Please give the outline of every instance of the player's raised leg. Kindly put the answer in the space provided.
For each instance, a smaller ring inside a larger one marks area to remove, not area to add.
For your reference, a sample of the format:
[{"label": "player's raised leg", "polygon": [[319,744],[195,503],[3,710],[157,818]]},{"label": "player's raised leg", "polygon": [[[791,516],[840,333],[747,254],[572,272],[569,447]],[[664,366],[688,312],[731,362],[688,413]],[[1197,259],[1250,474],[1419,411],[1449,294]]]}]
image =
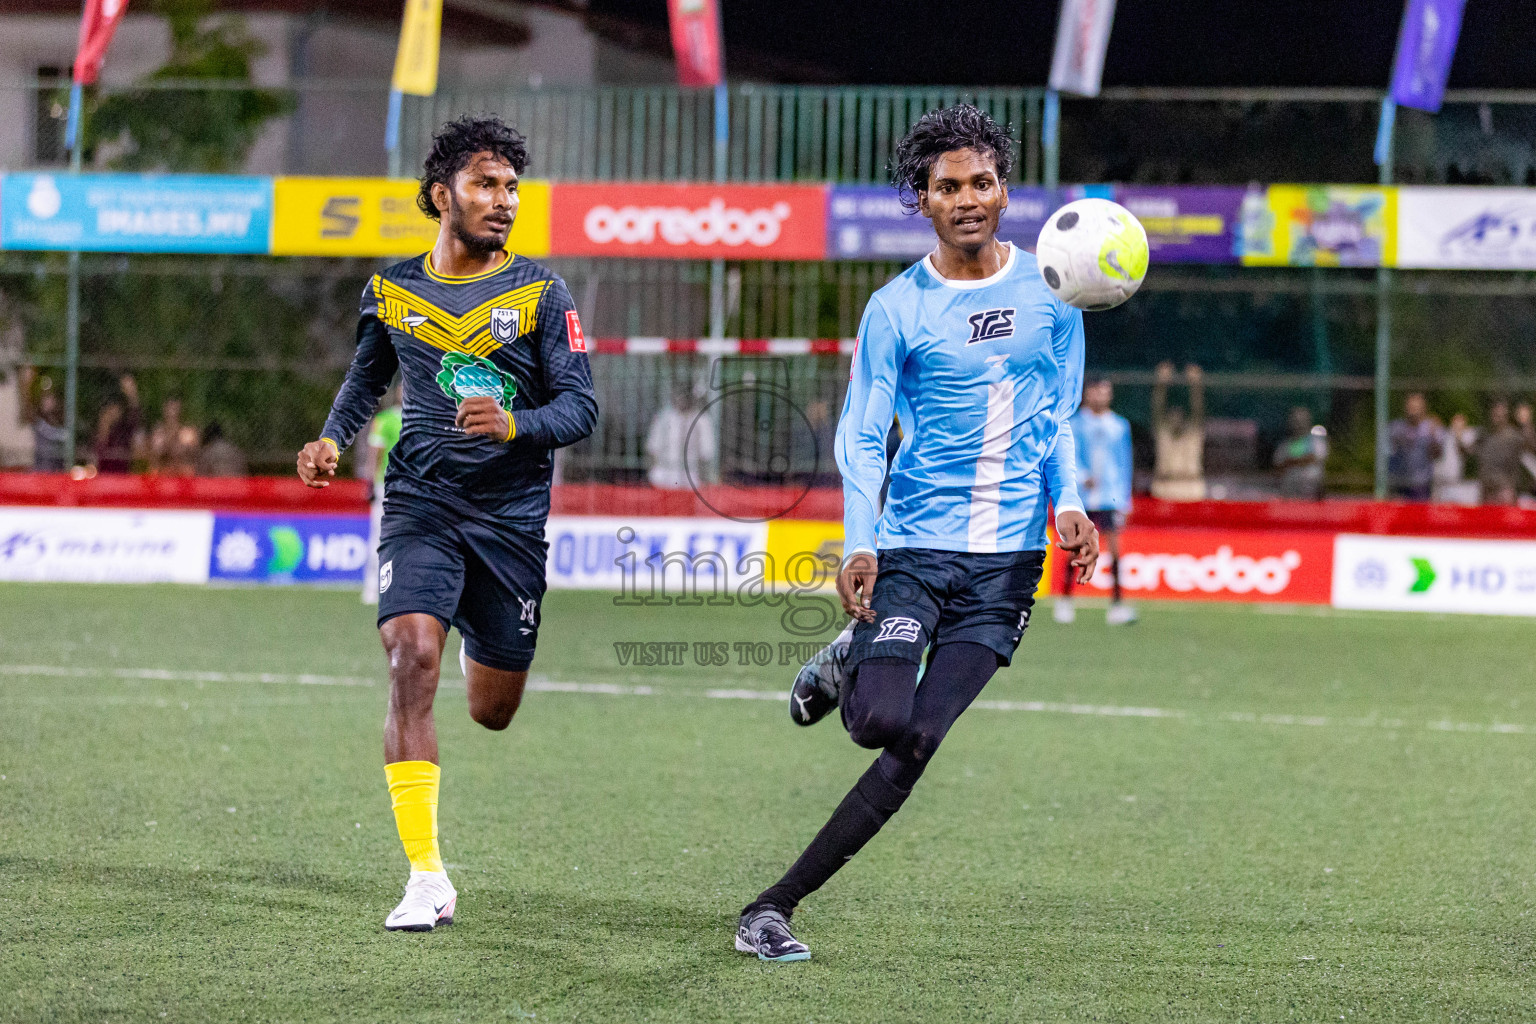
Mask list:
[{"label": "player's raised leg", "polygon": [[792,686],[789,707],[790,718],[798,725],[807,726],[817,723],[839,705],[842,691],[846,681],[848,652],[856,623],[851,620],[834,640],[805,663],[798,672]]},{"label": "player's raised leg", "polygon": [[380,633],[388,658],[391,690],[384,732],[385,772],[397,827],[411,870],[403,899],[385,921],[388,930],[427,931],[453,920],[457,895],[444,868],[438,842],[437,810],[441,780],[433,709],[446,633],[441,622],[431,614],[411,613],[392,617],[381,625]]}]

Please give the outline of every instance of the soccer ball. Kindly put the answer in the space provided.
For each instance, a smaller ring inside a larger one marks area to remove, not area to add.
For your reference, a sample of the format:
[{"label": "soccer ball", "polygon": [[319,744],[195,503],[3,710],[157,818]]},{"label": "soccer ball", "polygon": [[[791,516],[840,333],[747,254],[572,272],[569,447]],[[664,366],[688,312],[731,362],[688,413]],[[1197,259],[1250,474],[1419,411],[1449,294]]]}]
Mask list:
[{"label": "soccer ball", "polygon": [[1088,311],[1105,310],[1122,304],[1136,292],[1145,277],[1149,257],[1147,237],[1138,219],[1122,206],[1102,198],[1086,198],[1070,203],[1053,213],[1039,234],[1036,252],[1040,273],[1052,293],[1068,304]]}]

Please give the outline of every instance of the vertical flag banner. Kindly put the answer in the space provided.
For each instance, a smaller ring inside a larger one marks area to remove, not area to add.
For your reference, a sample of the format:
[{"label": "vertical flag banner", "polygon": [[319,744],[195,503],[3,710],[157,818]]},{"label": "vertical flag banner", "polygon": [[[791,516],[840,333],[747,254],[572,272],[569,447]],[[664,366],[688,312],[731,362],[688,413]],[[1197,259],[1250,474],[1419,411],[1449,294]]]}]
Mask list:
[{"label": "vertical flag banner", "polygon": [[668,0],[668,10],[679,84],[686,87],[718,86],[723,80],[723,56],[717,0]]},{"label": "vertical flag banner", "polygon": [[393,74],[386,131],[386,150],[393,152],[397,149],[402,98],[403,94],[431,96],[437,89],[442,11],[442,0],[406,0]]},{"label": "vertical flag banner", "polygon": [[1439,111],[1456,47],[1466,0],[1408,0],[1401,27],[1395,59],[1391,96],[1396,104],[1435,113]]},{"label": "vertical flag banner", "polygon": [[118,24],[126,11],[128,0],[86,0],[78,38],[77,52],[73,68],[70,104],[66,129],[66,147],[72,150],[76,142],[82,98],[82,86],[96,83],[106,53]]},{"label": "vertical flag banner", "polygon": [[1097,96],[1100,91],[1104,61],[1115,9],[1115,0],[1063,0],[1049,81],[1050,90],[1090,97]]}]

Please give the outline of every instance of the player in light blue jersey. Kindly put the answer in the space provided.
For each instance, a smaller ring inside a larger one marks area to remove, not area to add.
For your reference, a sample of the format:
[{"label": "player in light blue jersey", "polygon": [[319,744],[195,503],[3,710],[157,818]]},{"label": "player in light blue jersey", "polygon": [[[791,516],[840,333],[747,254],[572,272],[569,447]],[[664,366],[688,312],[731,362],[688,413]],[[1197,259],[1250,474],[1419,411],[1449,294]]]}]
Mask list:
[{"label": "player in light blue jersey", "polygon": [[[857,744],[882,751],[787,874],[742,911],[736,948],[775,961],[807,959],[810,951],[788,929],[793,910],[867,843],[907,798],[950,727],[1012,654],[1026,629],[1044,559],[1050,509],[1073,570],[1087,580],[1097,559],[1097,538],[1076,491],[1077,462],[1069,420],[1080,398],[1084,351],[1082,313],[1059,302],[1044,285],[1033,256],[995,238],[1006,205],[1011,141],[1006,132],[976,107],[961,105],[925,114],[899,146],[895,178],[904,204],[931,219],[939,241],[933,252],[872,296],[862,323],[835,448],[844,481],[845,560],[836,583],[844,607],[854,620],[840,638],[803,668],[792,691],[791,716],[807,726],[840,706],[844,724]],[[904,431],[882,511],[878,499],[886,472],[885,441],[894,415]]]},{"label": "player in light blue jersey", "polygon": [[[1083,405],[1070,421],[1077,452],[1079,485],[1087,514],[1097,529],[1110,554],[1109,570],[1112,596],[1105,620],[1112,625],[1130,624],[1136,620],[1135,608],[1124,602],[1119,571],[1120,535],[1131,507],[1133,465],[1132,442],[1129,422],[1111,410],[1114,385],[1101,377],[1090,382],[1084,389]],[[1075,621],[1073,598],[1074,581],[1070,572],[1066,578],[1063,596],[1056,601],[1053,610],[1055,621],[1066,624]]]}]

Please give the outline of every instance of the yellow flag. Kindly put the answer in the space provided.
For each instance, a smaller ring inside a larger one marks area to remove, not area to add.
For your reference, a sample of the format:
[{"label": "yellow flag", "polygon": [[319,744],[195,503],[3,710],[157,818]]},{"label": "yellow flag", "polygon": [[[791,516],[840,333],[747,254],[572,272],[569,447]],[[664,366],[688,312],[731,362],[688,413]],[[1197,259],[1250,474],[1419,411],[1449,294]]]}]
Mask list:
[{"label": "yellow flag", "polygon": [[398,92],[424,96],[434,95],[437,86],[442,0],[406,0],[403,21],[391,87]]}]

